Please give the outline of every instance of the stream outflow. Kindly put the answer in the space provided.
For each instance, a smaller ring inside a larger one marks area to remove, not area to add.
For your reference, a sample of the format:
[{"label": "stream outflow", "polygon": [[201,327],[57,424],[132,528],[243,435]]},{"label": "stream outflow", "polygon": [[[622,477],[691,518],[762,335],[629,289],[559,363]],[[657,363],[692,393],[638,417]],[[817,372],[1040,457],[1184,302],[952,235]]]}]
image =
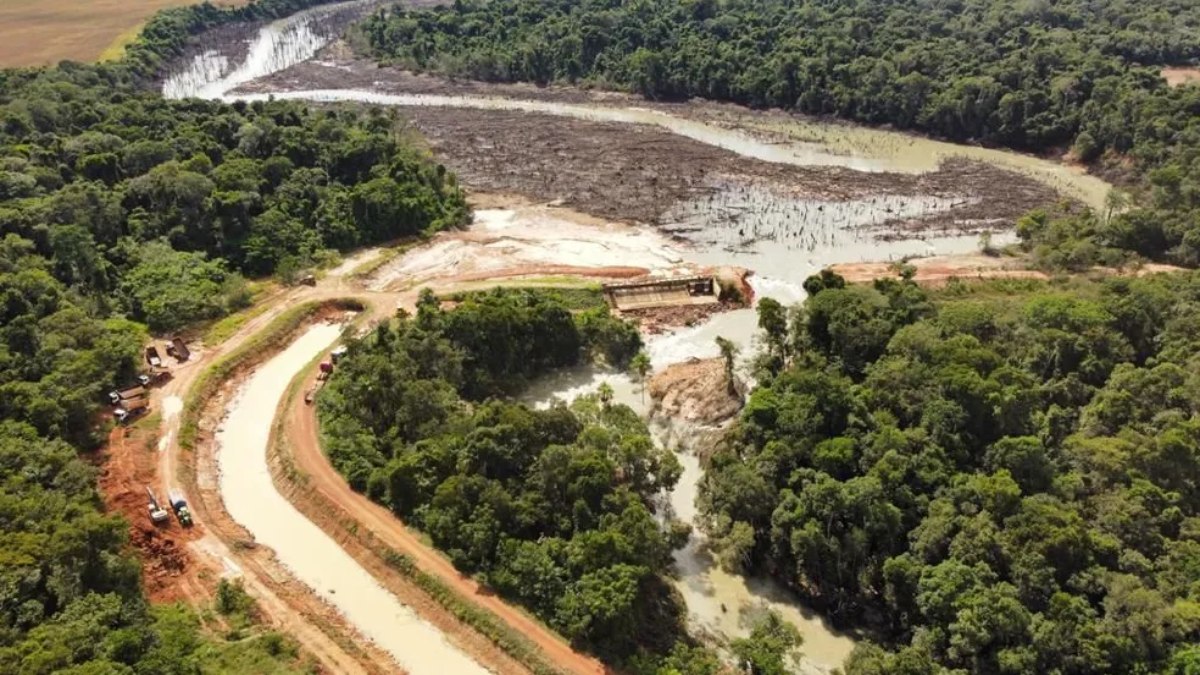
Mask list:
[{"label": "stream outflow", "polygon": [[[651,125],[758,160],[809,166],[839,166],[861,171],[928,171],[950,155],[963,155],[1026,173],[1094,205],[1103,201],[1107,186],[1097,178],[1078,175],[1060,164],[1012,153],[958,146],[878,130],[841,126],[829,134],[853,134],[864,151],[853,152],[820,143],[766,143],[750,133],[643,108],[572,104],[503,98],[402,94],[362,90],[315,90],[236,94],[239,86],[310,59],[335,36],[321,21],[331,13],[368,6],[370,0],[362,0],[305,11],[263,27],[250,45],[245,62],[235,67],[216,50],[200,54],[164,82],[163,93],[170,98],[197,97],[252,101],[275,98],[322,102],[342,101],[395,106],[459,107],[555,114],[587,120]],[[362,631],[414,672],[482,673],[482,669],[378,585],[365,570],[276,491],[267,472],[265,456],[270,420],[290,378],[338,336],[336,327],[317,326],[255,374],[234,404],[219,436],[222,493],[230,514],[270,547],[295,574],[341,610]],[[750,281],[759,297],[773,297],[789,305],[803,300],[802,279],[832,263],[894,260],[909,255],[967,252],[977,249],[977,235],[886,241],[863,235],[854,222],[834,227],[833,214],[849,205],[823,204],[828,226],[805,251],[791,250],[767,236],[750,246],[732,247],[716,233],[704,233],[704,211],[680,204],[678,221],[697,226],[688,256],[694,263],[740,265],[756,272]],[[687,546],[676,553],[677,585],[686,600],[692,623],[727,640],[749,634],[748,618],[762,609],[773,609],[799,628],[804,638],[802,671],[821,674],[839,667],[854,645],[771,581],[731,575],[718,569],[705,551],[702,533],[696,532]],[[755,349],[756,318],[752,309],[719,314],[705,323],[651,339],[647,347],[656,371],[691,357],[715,357],[717,335],[735,340],[749,356]],[[529,396],[529,400],[590,394],[604,381],[613,385],[619,399],[645,414],[644,395],[624,375],[585,373],[567,373]],[[684,434],[676,436],[659,427],[659,442],[685,442],[679,455],[686,471],[668,500],[677,517],[695,523],[695,499],[703,471]],[[897,204],[897,208],[920,210],[937,206],[917,202]],[[884,145],[891,148],[872,157],[869,149]],[[1011,240],[1011,234],[992,238],[997,245]]]},{"label": "stream outflow", "polygon": [[447,640],[438,629],[421,619],[412,609],[402,604],[334,541],[276,490],[268,465],[267,454],[272,420],[292,378],[340,336],[341,326],[329,324],[315,325],[283,351],[259,368],[229,404],[228,414],[216,436],[221,495],[229,515],[251,533],[257,543],[270,547],[283,565],[324,600],[339,610],[359,631],[392,656],[398,664],[415,675],[451,673],[480,674],[488,672]]}]

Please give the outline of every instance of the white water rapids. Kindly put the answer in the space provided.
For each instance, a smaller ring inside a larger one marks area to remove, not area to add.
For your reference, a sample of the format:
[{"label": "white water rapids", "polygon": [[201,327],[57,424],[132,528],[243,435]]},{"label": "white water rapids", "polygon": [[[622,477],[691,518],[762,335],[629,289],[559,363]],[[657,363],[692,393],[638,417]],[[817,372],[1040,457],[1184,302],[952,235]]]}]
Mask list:
[{"label": "white water rapids", "polygon": [[[334,37],[319,20],[331,13],[365,6],[367,0],[319,7],[264,26],[249,46],[246,59],[236,66],[215,50],[201,53],[165,81],[162,92],[169,98],[195,97],[251,101],[275,98],[322,102],[342,101],[395,106],[461,107],[552,114],[596,121],[651,125],[758,160],[809,166],[841,166],[860,171],[929,171],[946,156],[962,155],[1021,171],[1096,205],[1108,187],[1093,177],[1079,175],[1058,164],[1011,153],[958,146],[882,131],[830,125],[830,136],[856,135],[857,151],[818,142],[767,143],[748,133],[635,106],[588,105],[504,98],[400,94],[364,90],[332,89],[246,94],[235,93],[239,86],[310,59]],[[263,543],[274,548],[282,562],[413,673],[467,673],[482,670],[380,586],[352,558],[278,494],[265,471],[266,420],[270,419],[288,380],[336,337],[335,329],[317,327],[259,371],[233,405],[221,436],[222,495],[231,514]],[[704,211],[678,205],[677,220],[697,227],[689,257],[700,264],[740,265],[755,271],[751,281],[759,297],[774,297],[790,305],[803,300],[802,279],[832,263],[890,260],[910,255],[975,251],[977,236],[953,236],[886,242],[861,234],[862,218],[873,217],[871,205],[809,203],[827,226],[807,251],[789,250],[768,237],[738,248],[704,232]],[[800,629],[804,638],[802,671],[823,674],[839,666],[855,643],[831,628],[773,583],[720,572],[705,553],[701,534],[676,554],[679,582],[693,623],[724,638],[742,637],[749,631],[742,615],[766,607],[777,611]],[[656,371],[691,357],[716,356],[715,336],[725,336],[740,344],[747,355],[754,351],[756,326],[753,309],[720,314],[708,322],[649,340],[648,348]],[[643,410],[641,391],[623,376],[584,372],[563,375],[530,397],[571,396],[595,390],[603,380],[614,384],[619,399]],[[678,517],[695,520],[695,499],[702,472],[698,459],[686,451],[680,456],[686,472],[669,499]],[[921,213],[944,206],[920,199],[895,204],[903,213]],[[761,203],[749,202],[748,208],[771,211]],[[806,134],[820,123],[804,122]],[[998,245],[1010,240],[1002,236],[992,239]]]}]

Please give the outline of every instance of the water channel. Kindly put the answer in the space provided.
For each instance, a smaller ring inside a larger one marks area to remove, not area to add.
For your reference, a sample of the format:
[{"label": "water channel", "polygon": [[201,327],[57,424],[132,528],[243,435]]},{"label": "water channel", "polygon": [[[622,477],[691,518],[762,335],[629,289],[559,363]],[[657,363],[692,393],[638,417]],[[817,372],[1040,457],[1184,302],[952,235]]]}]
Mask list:
[{"label": "water channel", "polygon": [[442,633],[389,593],[333,539],[298,511],[274,486],[266,458],[272,425],[263,423],[273,417],[293,376],[341,336],[341,326],[333,324],[316,324],[282,352],[260,367],[231,401],[228,414],[216,436],[221,495],[229,515],[253,534],[256,542],[269,547],[290,571],[324,600],[338,609],[365,635],[393,657],[403,668],[415,674],[449,673],[482,674],[489,672],[447,641]]},{"label": "water channel", "polygon": [[[238,86],[312,58],[333,36],[321,21],[331,12],[364,6],[367,2],[352,2],[307,11],[263,27],[249,47],[246,61],[235,66],[215,50],[199,54],[164,82],[164,95],[175,98],[192,96],[253,101],[271,97],[319,102],[346,101],[376,105],[458,107],[545,113],[598,121],[652,125],[759,160],[810,166],[839,166],[861,171],[928,172],[949,156],[965,156],[1022,172],[1096,207],[1102,204],[1109,187],[1102,181],[1057,163],[1013,153],[948,144],[887,131],[774,117],[758,120],[748,111],[741,130],[635,106],[572,104],[504,98],[398,94],[364,90],[328,89],[243,95],[234,91]],[[678,226],[677,234],[690,243],[685,257],[700,264],[738,265],[755,271],[751,281],[757,295],[790,304],[803,300],[802,279],[833,263],[895,260],[907,256],[969,252],[978,249],[978,235],[945,235],[886,242],[870,234],[870,225],[885,212],[918,215],[947,206],[932,198],[890,197],[891,201],[797,202],[739,187],[722,202],[756,215],[749,233],[705,228],[705,204],[675,204],[669,220]],[[765,608],[776,610],[800,629],[805,639],[802,672],[823,674],[839,666],[854,645],[771,581],[722,573],[705,553],[702,534],[696,533],[687,547],[676,554],[679,587],[694,625],[725,640],[747,634],[747,616]],[[747,355],[755,351],[755,314],[750,309],[721,314],[703,324],[649,339],[648,350],[656,371],[691,357],[715,357],[717,335],[736,341]],[[567,373],[537,384],[527,400],[541,403],[594,391],[602,381],[612,384],[618,400],[646,412],[644,394],[626,376],[585,370]],[[686,471],[668,500],[676,516],[690,522],[696,517],[695,497],[703,468],[686,446],[687,436],[668,424],[655,429],[662,443],[685,441],[680,457]],[[352,593],[327,594],[327,584],[348,583],[363,570],[347,556],[325,551],[329,564],[313,587],[340,606]],[[778,226],[802,213],[812,226],[788,235]],[[314,354],[334,336],[318,334],[295,347]],[[285,561],[297,537],[270,543]],[[792,140],[767,141],[753,130],[777,132]],[[404,610],[384,591],[387,613]],[[222,493],[235,503],[239,487],[231,483]],[[315,526],[302,539],[328,540]],[[1011,233],[993,235],[994,243],[1011,242]],[[253,518],[229,505],[234,518]],[[434,645],[445,639],[435,633],[427,638]],[[370,635],[369,623],[354,622]],[[300,355],[283,360],[304,362]],[[312,553],[295,551],[299,559]],[[295,369],[279,376],[286,380]]]}]

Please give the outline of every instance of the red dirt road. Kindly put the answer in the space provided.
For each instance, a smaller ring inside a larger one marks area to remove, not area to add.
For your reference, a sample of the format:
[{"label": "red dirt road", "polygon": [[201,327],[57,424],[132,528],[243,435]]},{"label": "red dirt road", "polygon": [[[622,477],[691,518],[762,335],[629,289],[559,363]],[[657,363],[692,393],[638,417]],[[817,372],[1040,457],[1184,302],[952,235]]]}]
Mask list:
[{"label": "red dirt road", "polygon": [[[335,505],[356,522],[368,528],[375,537],[392,548],[410,557],[422,571],[437,577],[467,600],[491,612],[537,645],[548,660],[567,672],[579,675],[593,675],[610,672],[600,661],[576,651],[562,638],[533,618],[507,603],[473,579],[462,574],[446,559],[428,546],[390,511],[353,491],[328,462],[320,447],[315,407],[304,403],[302,396],[297,396],[289,408],[284,410],[289,443],[296,467],[307,476],[307,488],[316,492],[327,502]],[[315,380],[315,374],[311,374],[303,381],[303,390],[310,388]]]}]

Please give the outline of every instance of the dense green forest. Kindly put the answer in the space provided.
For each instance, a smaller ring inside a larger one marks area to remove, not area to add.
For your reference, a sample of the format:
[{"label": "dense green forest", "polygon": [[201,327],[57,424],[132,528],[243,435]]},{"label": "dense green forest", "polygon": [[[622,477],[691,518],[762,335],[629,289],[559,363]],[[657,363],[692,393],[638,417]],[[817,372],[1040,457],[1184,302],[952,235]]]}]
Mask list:
[{"label": "dense green forest", "polygon": [[286,274],[330,257],[335,249],[456,225],[469,216],[453,177],[395,135],[391,118],[276,103],[249,106],[165,101],[145,87],[167,59],[181,52],[193,32],[233,20],[273,16],[316,3],[267,0],[227,13],[208,5],[170,10],[152,19],[123,62],[94,66],[66,63],[55,68],[0,71],[0,607],[0,673],[207,673],[280,672],[297,668],[295,645],[277,635],[244,633],[253,608],[240,601],[229,640],[211,637],[192,610],[173,607],[149,608],[141,592],[136,560],[128,552],[126,522],[102,513],[93,466],[78,454],[96,447],[104,430],[98,416],[103,391],[132,380],[148,327],[169,330],[223,313],[247,301],[242,275]]},{"label": "dense green forest", "polygon": [[606,306],[574,314],[551,291],[499,290],[465,297],[451,310],[441,309],[439,301],[426,291],[414,317],[399,319],[350,344],[348,354],[317,400],[324,446],[333,464],[352,484],[422,530],[464,571],[479,575],[501,593],[520,602],[571,639],[613,660],[624,660],[643,648],[667,654],[683,633],[681,610],[661,575],[680,536],[654,519],[652,497],[675,483],[681,468],[671,453],[654,447],[643,421],[628,407],[593,398],[539,412],[505,398],[530,378],[596,357],[623,366],[642,345],[634,326],[610,317]]},{"label": "dense green forest", "polygon": [[1038,152],[1070,145],[1078,158],[1123,179],[1145,207],[1110,218],[1095,214],[1063,219],[1054,232],[1029,229],[1029,245],[1049,267],[1078,267],[1121,260],[1130,254],[1200,265],[1200,162],[1200,85],[1169,89],[1155,66],[1200,60],[1200,4],[1183,0],[858,0],[849,2],[821,0],[498,0],[486,2],[459,0],[449,7],[379,12],[361,27],[375,55],[403,66],[490,81],[574,82],[633,91],[654,98],[702,97],[913,129],[958,141],[976,141]]},{"label": "dense green forest", "polygon": [[171,329],[222,314],[243,299],[241,275],[289,274],[327,258],[332,251],[458,225],[469,217],[463,196],[452,175],[394,134],[395,120],[384,114],[309,110],[298,104],[278,102],[235,106],[203,101],[169,101],[137,91],[120,65],[4,73],[0,82],[0,232],[33,243],[36,254],[50,260],[57,279],[106,310],[121,311],[155,329]]},{"label": "dense green forest", "polygon": [[931,296],[909,281],[885,280],[870,286],[848,286],[834,274],[809,280],[810,299],[788,320],[778,304],[763,300],[759,312],[769,350],[758,362],[760,382],[731,433],[715,453],[701,488],[700,505],[720,558],[725,564],[771,573],[845,625],[869,626],[884,645],[860,647],[847,665],[848,674],[999,673],[1193,673],[1200,664],[1200,389],[1200,274],[1053,283],[1001,281],[969,286],[957,282]]}]

